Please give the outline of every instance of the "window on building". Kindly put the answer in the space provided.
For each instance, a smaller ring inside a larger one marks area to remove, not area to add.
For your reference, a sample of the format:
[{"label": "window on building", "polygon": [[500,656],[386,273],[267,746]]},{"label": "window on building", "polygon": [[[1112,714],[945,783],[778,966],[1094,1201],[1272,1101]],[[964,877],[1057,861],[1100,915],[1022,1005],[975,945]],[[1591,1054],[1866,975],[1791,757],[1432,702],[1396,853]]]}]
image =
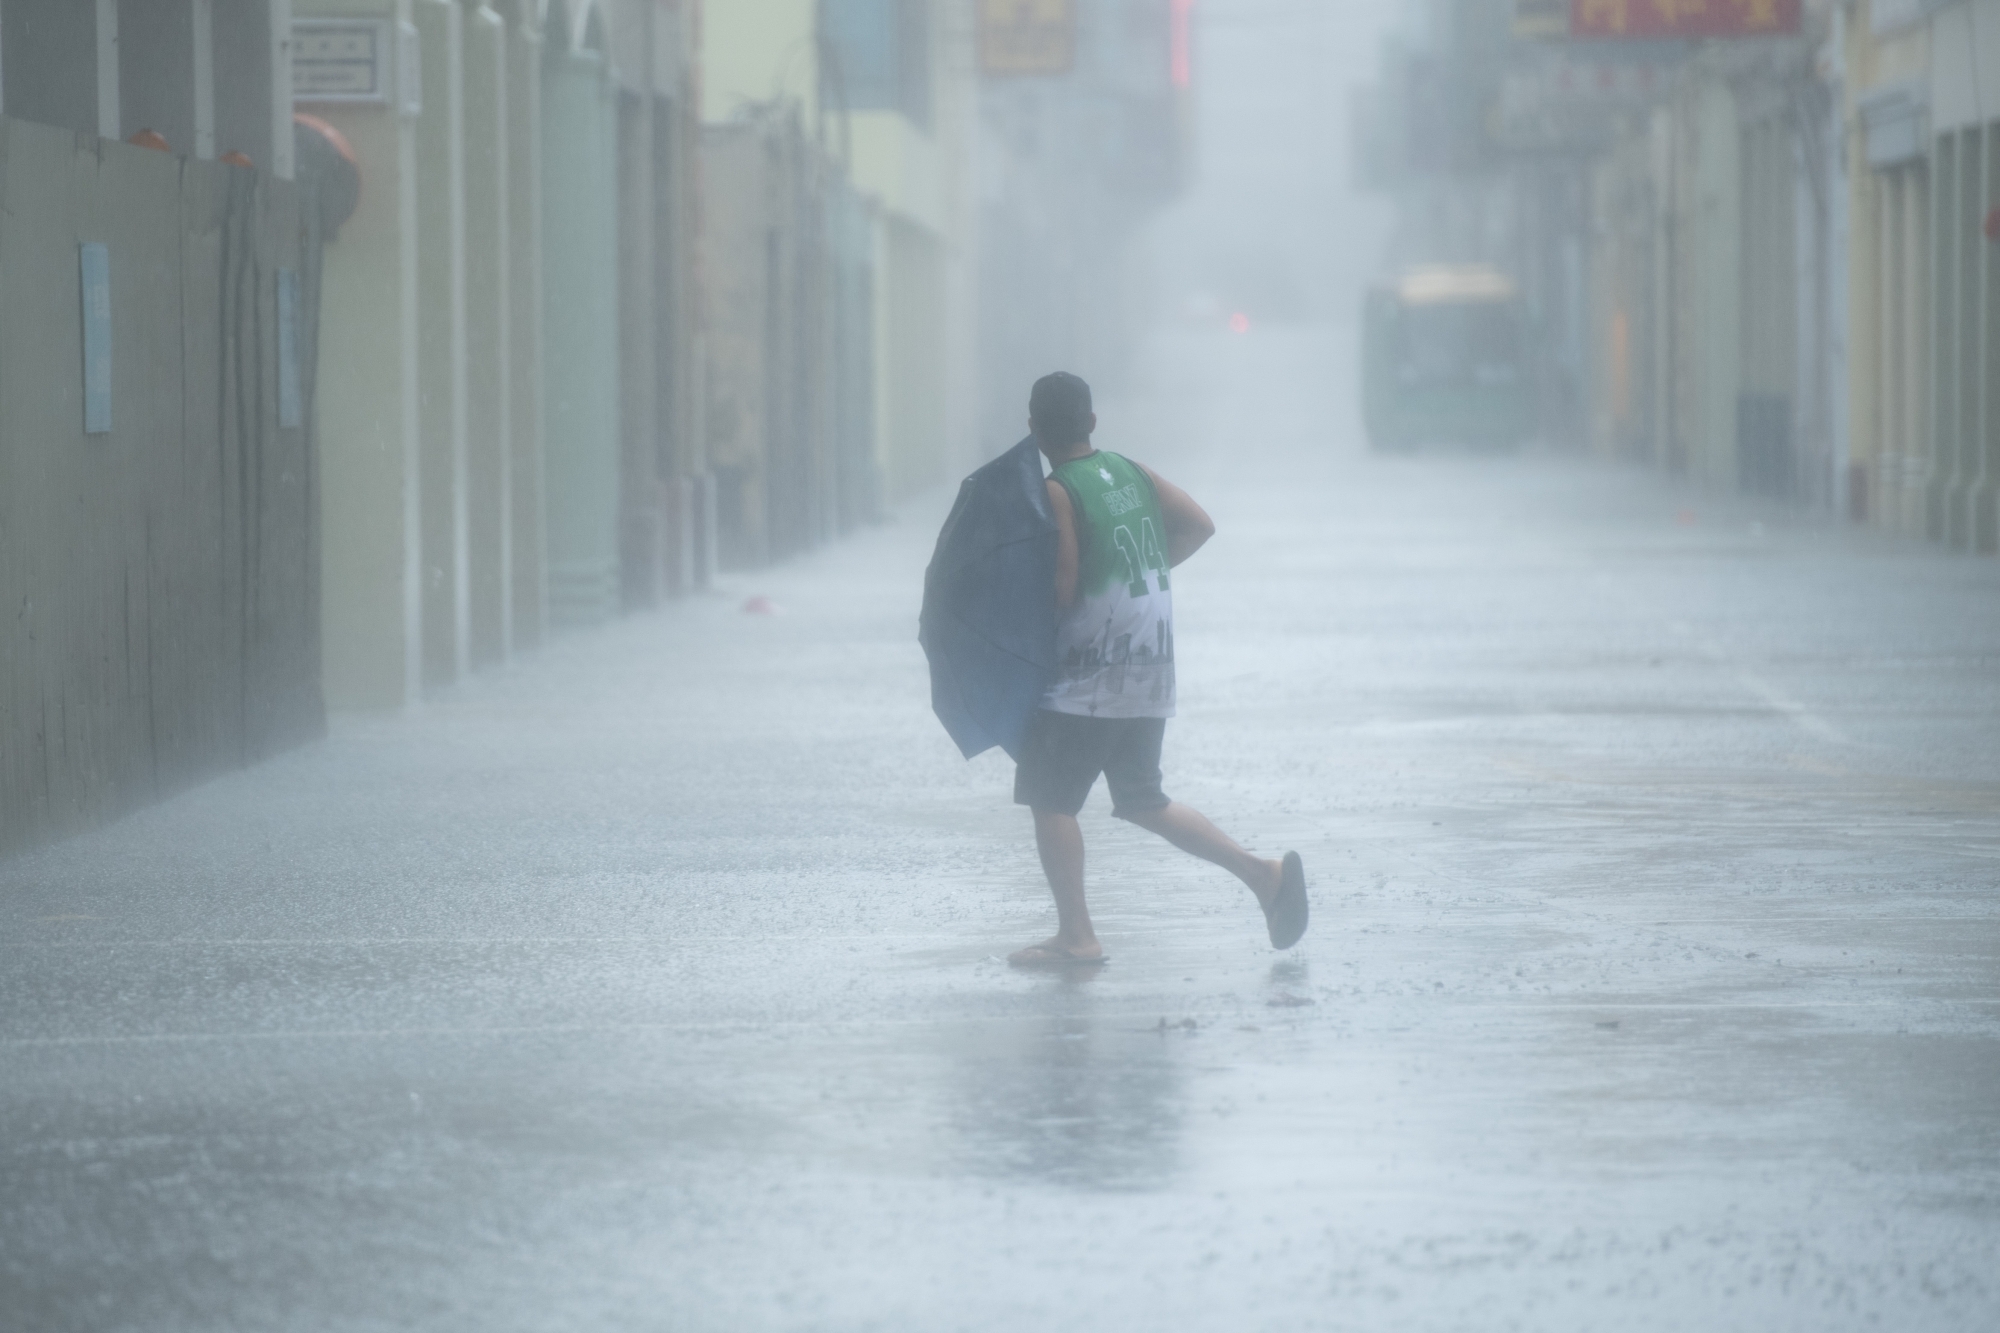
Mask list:
[{"label": "window on building", "polygon": [[927,0],[820,0],[818,16],[822,67],[822,98],[829,109],[898,111],[920,128],[929,129],[931,115],[930,48]]}]

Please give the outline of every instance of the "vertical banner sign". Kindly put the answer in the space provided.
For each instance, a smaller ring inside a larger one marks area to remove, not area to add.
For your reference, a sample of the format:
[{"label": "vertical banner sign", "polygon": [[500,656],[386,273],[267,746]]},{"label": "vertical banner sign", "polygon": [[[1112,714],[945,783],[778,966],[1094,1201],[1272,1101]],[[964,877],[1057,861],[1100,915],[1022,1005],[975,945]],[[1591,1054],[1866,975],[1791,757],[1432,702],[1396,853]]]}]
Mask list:
[{"label": "vertical banner sign", "polygon": [[84,428],[85,434],[104,434],[112,431],[112,334],[108,250],[104,244],[85,242],[79,248],[82,330]]},{"label": "vertical banner sign", "polygon": [[1075,0],[978,0],[979,44],[982,73],[992,77],[1068,74],[1074,65],[1076,40]]},{"label": "vertical banner sign", "polygon": [[1570,35],[1583,38],[1734,38],[1794,34],[1800,30],[1801,0],[1571,0]]},{"label": "vertical banner sign", "polygon": [[1190,88],[1192,75],[1192,12],[1194,0],[1170,0],[1170,81],[1175,90],[1184,91]]},{"label": "vertical banner sign", "polygon": [[276,271],[277,331],[278,341],[278,398],[279,426],[283,428],[297,428],[303,425],[299,370],[297,330],[297,272],[281,268]]}]

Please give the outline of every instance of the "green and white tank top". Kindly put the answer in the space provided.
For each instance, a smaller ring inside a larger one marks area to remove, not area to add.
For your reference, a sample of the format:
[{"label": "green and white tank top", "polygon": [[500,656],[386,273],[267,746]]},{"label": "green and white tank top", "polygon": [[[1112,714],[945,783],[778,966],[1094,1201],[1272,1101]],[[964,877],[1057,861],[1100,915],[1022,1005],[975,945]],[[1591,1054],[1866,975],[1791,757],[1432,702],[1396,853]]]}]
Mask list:
[{"label": "green and white tank top", "polygon": [[1057,467],[1051,476],[1067,490],[1076,520],[1079,561],[1077,598],[1056,631],[1058,675],[1044,699],[1045,709],[1069,714],[1121,718],[1174,716],[1175,698],[1172,610],[1164,521],[1155,488],[1146,473],[1119,454],[1100,451]]}]

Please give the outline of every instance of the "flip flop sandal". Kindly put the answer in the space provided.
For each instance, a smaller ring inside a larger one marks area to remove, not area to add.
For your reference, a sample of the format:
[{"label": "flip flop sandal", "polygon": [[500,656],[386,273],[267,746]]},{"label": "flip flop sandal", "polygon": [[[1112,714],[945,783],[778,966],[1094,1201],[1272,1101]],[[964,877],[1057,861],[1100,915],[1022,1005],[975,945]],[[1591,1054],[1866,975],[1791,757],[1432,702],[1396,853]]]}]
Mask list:
[{"label": "flip flop sandal", "polygon": [[1280,887],[1265,911],[1270,941],[1274,949],[1285,950],[1291,948],[1306,933],[1310,912],[1302,861],[1297,852],[1287,852],[1283,859]]}]

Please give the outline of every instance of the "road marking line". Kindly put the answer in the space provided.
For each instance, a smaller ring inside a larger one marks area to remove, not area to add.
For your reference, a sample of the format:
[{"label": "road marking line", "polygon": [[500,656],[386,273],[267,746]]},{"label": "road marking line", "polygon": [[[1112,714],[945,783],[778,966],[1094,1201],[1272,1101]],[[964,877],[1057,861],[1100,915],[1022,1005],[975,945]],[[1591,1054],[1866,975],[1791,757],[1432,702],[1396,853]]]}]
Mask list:
[{"label": "road marking line", "polygon": [[1738,669],[1736,675],[1739,682],[1804,731],[1830,743],[1852,746],[1853,741],[1839,728],[1767,682],[1763,678],[1748,670]]}]

